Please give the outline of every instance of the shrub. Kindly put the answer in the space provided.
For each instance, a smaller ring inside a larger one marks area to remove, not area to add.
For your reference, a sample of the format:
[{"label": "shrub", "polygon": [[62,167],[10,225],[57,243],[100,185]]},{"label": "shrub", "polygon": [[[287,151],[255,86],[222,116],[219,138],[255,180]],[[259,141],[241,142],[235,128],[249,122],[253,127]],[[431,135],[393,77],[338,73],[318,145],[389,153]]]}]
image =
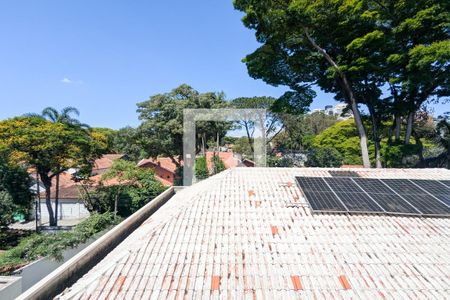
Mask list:
[{"label": "shrub", "polygon": [[209,175],[206,158],[205,156],[201,156],[196,159],[195,168],[195,175],[197,179],[204,179],[208,177]]},{"label": "shrub", "polygon": [[8,273],[21,266],[37,259],[44,257],[50,257],[58,260],[62,259],[62,254],[63,250],[74,247],[85,242],[91,237],[97,233],[119,223],[121,219],[117,217],[112,213],[108,212],[103,214],[93,214],[87,219],[78,224],[72,231],[64,232],[59,232],[54,234],[36,233],[21,240],[17,246],[8,250],[4,253],[0,255],[0,274]]},{"label": "shrub", "polygon": [[307,161],[305,162],[305,166],[310,167],[340,167],[343,163],[343,158],[341,153],[335,149],[328,147],[323,148],[314,148],[310,150],[307,156]]},{"label": "shrub", "polygon": [[212,157],[213,169],[213,174],[216,174],[221,172],[225,170],[225,165],[221,158],[217,155],[215,155]]}]

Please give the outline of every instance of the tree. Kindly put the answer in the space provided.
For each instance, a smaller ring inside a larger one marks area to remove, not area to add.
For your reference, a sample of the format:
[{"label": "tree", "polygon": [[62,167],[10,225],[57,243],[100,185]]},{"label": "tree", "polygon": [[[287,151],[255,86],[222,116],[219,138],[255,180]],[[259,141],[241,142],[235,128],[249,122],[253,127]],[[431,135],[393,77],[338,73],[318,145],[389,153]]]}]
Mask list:
[{"label": "tree", "polygon": [[212,161],[213,167],[212,174],[217,174],[225,170],[226,168],[224,163],[222,159],[217,155],[213,155],[212,157]]},{"label": "tree", "polygon": [[128,126],[115,131],[112,135],[112,145],[111,150],[115,153],[119,153],[127,155],[131,160],[136,162],[141,159],[145,156],[141,143],[139,135],[139,131],[135,128]]},{"label": "tree", "polygon": [[32,194],[30,190],[31,182],[31,178],[24,167],[10,162],[8,158],[7,149],[0,150],[0,226],[7,225],[12,222],[13,214],[19,211],[24,213],[27,216],[32,203]]},{"label": "tree", "polygon": [[102,152],[102,148],[98,141],[92,138],[88,131],[80,129],[79,127],[61,123],[53,123],[42,118],[38,117],[17,117],[0,122],[0,147],[10,150],[9,159],[14,162],[20,162],[25,163],[34,168],[38,174],[45,188],[46,202],[50,220],[50,225],[55,227],[56,223],[51,201],[51,193],[52,179],[59,174],[71,168],[84,168],[84,166],[91,166],[94,159],[100,156]]},{"label": "tree", "polygon": [[355,127],[353,119],[343,121],[339,122],[325,130],[314,138],[312,148],[319,149],[328,149],[332,148],[335,149],[343,155],[343,164],[359,165],[362,163],[358,139],[358,133]]},{"label": "tree", "polygon": [[447,166],[446,164],[447,169],[450,169],[450,113],[448,112],[447,112],[441,116],[439,116],[438,120],[439,120],[436,127],[436,138],[437,142],[446,150],[439,156],[441,156],[445,157],[444,161],[447,161]]},{"label": "tree", "polygon": [[324,148],[316,148],[310,149],[307,157],[307,161],[305,162],[305,166],[310,167],[340,167],[343,162],[343,156],[339,151],[335,149],[330,147]]},{"label": "tree", "polygon": [[[102,185],[98,188],[97,192],[103,193],[104,201],[106,200],[106,206],[110,209],[109,203],[113,203],[113,210],[116,215],[118,211],[118,205],[121,198],[129,199],[130,203],[122,214],[128,215],[136,211],[162,192],[164,188],[159,181],[157,181],[152,170],[147,168],[140,168],[133,162],[122,160],[116,160],[108,171],[102,175]],[[92,203],[92,207],[98,207],[98,204]],[[96,197],[96,195],[91,195],[91,199]]]},{"label": "tree", "polygon": [[256,38],[263,45],[244,59],[251,77],[262,79],[272,85],[287,85],[293,90],[289,95],[296,95],[296,99],[302,99],[301,94],[309,94],[311,84],[317,84],[324,89],[336,94],[338,100],[345,100],[351,107],[360,139],[360,145],[363,162],[366,167],[370,167],[369,156],[367,146],[367,137],[358,106],[359,102],[355,95],[354,84],[349,77],[349,70],[356,68],[361,68],[361,63],[355,55],[348,55],[345,48],[355,39],[365,35],[371,29],[361,17],[354,17],[358,14],[350,10],[356,8],[344,1],[336,1],[332,3],[328,1],[273,1],[235,0],[235,8],[246,13],[243,19],[244,25],[256,31]]},{"label": "tree", "polygon": [[[266,109],[266,116],[265,114],[266,121],[264,131],[266,138],[266,144],[270,143],[282,130],[284,126],[283,126],[278,115],[272,111],[274,105],[276,101],[276,99],[272,97],[241,97],[235,99],[231,101],[231,106],[238,109]],[[252,152],[254,152],[253,144],[253,140],[255,129],[255,122],[247,119],[236,122],[245,129],[248,141],[250,145]]]},{"label": "tree", "polygon": [[197,158],[196,157],[195,168],[195,174],[196,178],[200,180],[205,179],[209,177],[209,173],[207,165],[206,156],[201,156]]},{"label": "tree", "polygon": [[[171,158],[172,162],[179,168],[181,167],[181,161],[183,145],[183,109],[207,108],[210,109],[227,107],[223,93],[200,93],[188,85],[184,84],[167,93],[154,95],[148,100],[137,104],[138,108],[139,118],[142,122],[138,129],[140,142],[145,152],[148,156],[155,157],[162,155]],[[202,137],[205,142],[211,139],[216,139],[217,133],[223,137],[231,126],[220,122],[197,122],[197,136]],[[197,142],[197,153],[201,148],[201,143]]]}]

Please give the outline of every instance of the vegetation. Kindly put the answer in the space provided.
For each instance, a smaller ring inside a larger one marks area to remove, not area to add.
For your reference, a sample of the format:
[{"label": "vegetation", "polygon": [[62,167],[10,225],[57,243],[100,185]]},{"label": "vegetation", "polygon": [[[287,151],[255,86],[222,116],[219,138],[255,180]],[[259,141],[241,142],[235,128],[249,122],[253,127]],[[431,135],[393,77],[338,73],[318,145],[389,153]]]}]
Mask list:
[{"label": "vegetation", "polygon": [[98,213],[113,212],[123,217],[127,217],[142,207],[158,195],[165,189],[159,181],[155,179],[154,172],[150,169],[137,167],[135,163],[123,160],[116,160],[108,171],[102,175],[102,182],[97,186],[88,180],[83,181],[82,197],[86,206],[91,213]]},{"label": "vegetation", "polygon": [[226,168],[224,163],[221,158],[217,155],[213,155],[212,159],[212,163],[213,167],[212,174],[217,174],[225,170]]},{"label": "vegetation", "polygon": [[322,148],[313,148],[309,150],[307,161],[305,162],[305,166],[310,167],[340,167],[343,163],[343,157],[340,152],[333,148],[329,147],[324,147]]},{"label": "vegetation", "polygon": [[[324,0],[314,1],[305,0],[281,1],[235,0],[234,7],[245,13],[243,20],[245,26],[255,30],[256,40],[262,44],[257,50],[244,59],[251,77],[262,79],[271,85],[286,85],[292,89],[281,98],[287,98],[301,107],[308,106],[313,96],[311,85],[316,84],[325,91],[334,93],[337,100],[346,103],[352,110],[358,135],[363,166],[370,167],[368,143],[368,131],[374,144],[373,151],[376,166],[381,167],[379,124],[384,121],[391,122],[396,141],[401,141],[401,128],[404,127],[403,144],[408,145],[414,130],[414,120],[418,111],[429,101],[443,101],[450,96],[450,43],[448,27],[450,20],[448,1],[441,0],[425,1],[328,1]],[[369,132],[365,126],[360,108],[362,104],[366,106],[371,127]]]},{"label": "vegetation", "polygon": [[206,156],[201,156],[197,158],[196,157],[195,168],[195,174],[196,178],[200,180],[209,177],[209,172],[207,166]]},{"label": "vegetation", "polygon": [[10,152],[8,159],[10,163],[23,163],[35,169],[40,179],[45,187],[46,201],[51,226],[57,225],[51,202],[51,197],[50,193],[52,184],[52,179],[56,176],[70,168],[79,168],[85,170],[89,169],[94,159],[100,156],[104,149],[104,144],[92,136],[90,132],[80,127],[70,124],[57,122],[55,123],[36,116],[26,116],[0,121],[0,148],[6,149]]},{"label": "vegetation", "polygon": [[36,233],[21,240],[17,246],[8,250],[0,255],[0,274],[8,274],[19,267],[42,257],[50,257],[58,260],[62,259],[63,250],[76,247],[78,245],[87,241],[90,237],[119,223],[121,219],[117,217],[112,213],[106,213],[102,214],[93,214],[87,219],[78,224],[72,231],[64,232],[60,232],[53,234],[38,234]]},{"label": "vegetation", "polygon": [[8,160],[7,150],[0,151],[0,227],[8,225],[13,221],[14,214],[21,213],[28,217],[28,211],[31,207],[32,203],[32,194],[30,190],[31,183],[31,179],[25,168]]}]

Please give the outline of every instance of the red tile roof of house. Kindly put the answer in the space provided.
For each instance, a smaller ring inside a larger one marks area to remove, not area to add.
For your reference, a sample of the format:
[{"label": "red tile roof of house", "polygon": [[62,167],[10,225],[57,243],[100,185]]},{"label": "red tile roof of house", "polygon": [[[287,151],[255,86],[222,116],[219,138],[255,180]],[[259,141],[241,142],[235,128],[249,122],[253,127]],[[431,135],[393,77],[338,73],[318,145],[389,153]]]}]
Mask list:
[{"label": "red tile roof of house", "polygon": [[[402,299],[448,299],[450,286],[450,219],[378,215],[313,214],[295,181],[295,176],[331,176],[326,169],[234,168],[200,182],[177,193],[92,269],[56,299],[66,299],[70,292],[77,299],[174,299],[178,297],[190,299],[248,298],[257,299],[379,299],[383,298]],[[439,169],[414,170],[352,169],[362,177],[389,178],[450,179],[450,171]],[[293,202],[299,204],[294,207],[286,204]]]},{"label": "red tile roof of house", "polygon": [[[138,166],[143,167],[150,165],[157,165],[173,173],[175,173],[177,166],[172,160],[171,158],[167,157],[159,157],[155,159],[151,158],[147,159],[142,159],[138,164]],[[182,165],[182,160],[181,163]]]},{"label": "red tile roof of house", "polygon": [[124,157],[124,154],[105,154],[100,158],[95,160],[93,168],[95,172],[95,170],[100,170],[112,168],[111,167],[114,161],[123,157]]},{"label": "red tile roof of house", "polygon": [[212,158],[214,154],[219,156],[224,163],[226,169],[237,167],[239,163],[239,159],[235,158],[233,152],[213,152],[209,151],[205,153],[207,161],[207,166],[210,171],[213,167],[212,160]]}]

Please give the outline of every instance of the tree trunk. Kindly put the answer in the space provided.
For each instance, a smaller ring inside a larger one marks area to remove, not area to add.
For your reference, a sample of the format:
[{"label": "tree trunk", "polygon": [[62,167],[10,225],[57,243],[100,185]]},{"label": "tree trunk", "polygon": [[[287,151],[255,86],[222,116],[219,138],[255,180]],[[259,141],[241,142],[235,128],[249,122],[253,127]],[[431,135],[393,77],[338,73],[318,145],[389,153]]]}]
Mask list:
[{"label": "tree trunk", "polygon": [[40,179],[39,174],[40,173],[36,172],[37,192],[38,206],[35,208],[37,209],[36,214],[37,219],[36,222],[37,225],[41,225],[41,215],[42,217],[41,210],[41,206],[40,183]]},{"label": "tree trunk", "polygon": [[51,201],[51,179],[49,178],[47,174],[40,174],[41,179],[45,188],[46,204],[49,216],[49,220],[50,226],[56,226],[55,221],[54,214]]},{"label": "tree trunk", "polygon": [[118,204],[119,194],[120,196],[119,191],[116,195],[114,202],[114,215],[117,215],[118,208]]},{"label": "tree trunk", "polygon": [[410,112],[408,115],[407,120],[407,124],[405,136],[405,142],[404,140],[405,145],[410,144],[410,141],[412,133],[414,117],[414,112]]},{"label": "tree trunk", "polygon": [[401,117],[397,115],[395,117],[395,139],[398,143],[400,140],[401,124]]},{"label": "tree trunk", "polygon": [[379,136],[378,131],[378,121],[377,119],[375,110],[372,104],[373,103],[368,102],[367,104],[371,118],[372,122],[372,132],[375,149],[376,168],[382,168],[381,159],[381,153],[380,155],[381,148]]},{"label": "tree trunk", "polygon": [[250,132],[249,126],[247,121],[244,121],[244,128],[245,126],[248,142],[250,146],[251,152],[254,153],[254,148],[251,135]]},{"label": "tree trunk", "polygon": [[327,61],[337,72],[339,77],[341,86],[346,94],[351,106],[353,113],[356,126],[359,134],[360,140],[360,145],[363,164],[365,168],[370,168],[370,162],[367,144],[367,138],[366,134],[357,104],[357,103],[350,85],[345,74],[341,71],[339,67],[336,63],[327,52],[318,45],[316,43],[309,34],[308,29],[304,28],[305,35],[311,44]]},{"label": "tree trunk", "polygon": [[58,222],[58,216],[59,194],[59,188],[60,174],[57,174],[56,177],[55,198],[55,226],[57,226]]},{"label": "tree trunk", "polygon": [[415,139],[416,144],[418,147],[419,165],[419,167],[423,168],[426,167],[426,162],[423,156],[423,145],[418,134],[414,131],[412,133]]}]

